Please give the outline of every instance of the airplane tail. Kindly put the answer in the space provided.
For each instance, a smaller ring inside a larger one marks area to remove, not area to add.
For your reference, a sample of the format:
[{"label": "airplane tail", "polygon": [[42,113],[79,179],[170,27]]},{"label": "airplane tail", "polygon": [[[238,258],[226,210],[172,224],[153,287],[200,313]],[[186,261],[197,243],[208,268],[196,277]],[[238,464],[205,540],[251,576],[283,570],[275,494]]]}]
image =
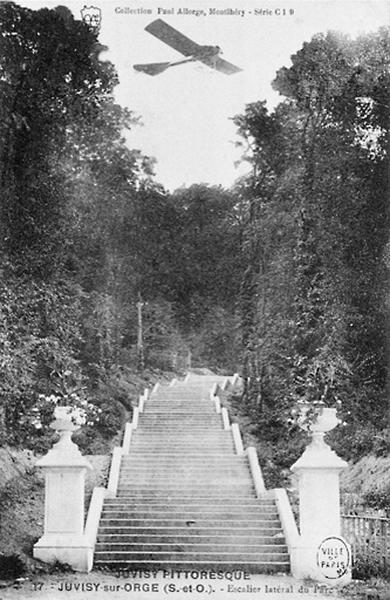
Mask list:
[{"label": "airplane tail", "polygon": [[139,64],[133,65],[133,68],[138,71],[143,72],[152,76],[154,76],[159,74],[165,71],[172,64],[168,62],[164,62],[166,63],[159,63]]}]

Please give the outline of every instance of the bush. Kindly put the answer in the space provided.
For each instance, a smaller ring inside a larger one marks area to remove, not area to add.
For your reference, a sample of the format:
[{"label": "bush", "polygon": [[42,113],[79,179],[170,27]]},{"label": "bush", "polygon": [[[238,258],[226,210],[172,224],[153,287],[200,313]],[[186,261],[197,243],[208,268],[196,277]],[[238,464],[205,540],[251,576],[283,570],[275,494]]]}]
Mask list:
[{"label": "bush", "polygon": [[384,510],[388,516],[390,512],[390,483],[386,484],[388,485],[374,487],[364,493],[362,498],[363,504],[367,506],[376,510]]},{"label": "bush", "polygon": [[377,431],[372,424],[367,423],[366,425],[347,424],[345,427],[339,426],[329,434],[329,442],[331,446],[340,457],[346,460],[358,461],[363,456],[365,456],[373,452],[374,444]]},{"label": "bush", "polygon": [[369,557],[357,556],[353,562],[352,571],[352,578],[360,580],[368,580],[368,579],[380,577],[390,581],[390,566],[383,561],[375,557]]},{"label": "bush", "polygon": [[0,554],[0,579],[5,580],[11,580],[20,577],[25,573],[26,567],[21,557],[15,554],[8,555]]},{"label": "bush", "polygon": [[105,402],[98,407],[103,411],[99,414],[99,420],[90,425],[83,427],[73,435],[73,440],[78,446],[81,452],[87,454],[106,454],[110,452],[112,439],[121,430],[126,419],[126,410],[120,402],[113,400],[109,402]]}]

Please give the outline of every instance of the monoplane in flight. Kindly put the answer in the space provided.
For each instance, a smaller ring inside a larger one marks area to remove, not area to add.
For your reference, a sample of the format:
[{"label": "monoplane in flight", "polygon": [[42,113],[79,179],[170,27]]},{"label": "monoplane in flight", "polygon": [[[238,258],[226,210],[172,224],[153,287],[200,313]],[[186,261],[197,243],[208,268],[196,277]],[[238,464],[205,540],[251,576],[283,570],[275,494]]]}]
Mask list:
[{"label": "monoplane in flight", "polygon": [[157,19],[145,27],[146,32],[147,31],[186,57],[185,59],[173,62],[138,64],[134,65],[134,69],[153,76],[161,73],[171,67],[191,62],[199,61],[210,67],[228,75],[236,73],[243,70],[220,57],[221,51],[220,46],[215,46],[199,45],[160,19]]}]

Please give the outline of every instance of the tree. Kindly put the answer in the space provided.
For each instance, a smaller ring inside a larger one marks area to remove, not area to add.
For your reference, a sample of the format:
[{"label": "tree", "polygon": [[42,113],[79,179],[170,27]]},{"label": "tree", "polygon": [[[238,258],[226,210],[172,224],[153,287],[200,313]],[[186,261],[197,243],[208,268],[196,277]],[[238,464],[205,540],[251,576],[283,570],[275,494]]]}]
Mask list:
[{"label": "tree", "polygon": [[288,428],[287,416],[292,404],[298,399],[321,400],[327,403],[342,402],[346,419],[350,422],[363,422],[368,419],[379,425],[386,413],[385,390],[387,377],[386,304],[388,274],[384,259],[388,237],[387,160],[388,120],[382,101],[388,91],[388,30],[381,30],[378,34],[353,41],[333,33],[316,36],[292,57],[292,66],[278,70],[274,87],[288,98],[269,115],[262,101],[248,106],[243,114],[235,119],[248,151],[246,157],[254,165],[252,174],[241,190],[248,209],[243,244],[246,268],[242,281],[241,306],[243,338],[242,343],[247,402],[257,408],[264,435],[275,418]]}]

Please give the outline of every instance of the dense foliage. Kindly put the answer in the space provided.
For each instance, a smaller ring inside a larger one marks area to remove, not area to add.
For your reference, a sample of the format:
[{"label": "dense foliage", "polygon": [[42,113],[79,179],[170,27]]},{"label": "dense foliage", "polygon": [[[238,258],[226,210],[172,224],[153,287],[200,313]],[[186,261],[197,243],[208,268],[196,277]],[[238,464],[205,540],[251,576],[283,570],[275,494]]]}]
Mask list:
[{"label": "dense foliage", "polygon": [[[299,447],[290,411],[299,399],[340,405],[344,422],[342,452],[356,457],[375,443],[373,432],[384,429],[387,415],[389,336],[388,308],[389,148],[389,29],[352,40],[337,34],[317,35],[292,57],[292,66],[279,69],[273,84],[285,99],[270,112],[262,101],[247,105],[244,113],[235,117],[244,157],[252,171],[230,190],[198,183],[170,194],[153,180],[153,160],[125,144],[122,131],[138,126],[135,115],[115,103],[113,93],[117,78],[113,65],[103,59],[96,33],[64,8],[32,10],[4,1],[0,6],[0,221],[1,225],[0,342],[0,430],[2,442],[38,444],[42,432],[33,427],[37,398],[55,395],[65,400],[75,394],[101,407],[100,421],[83,431],[81,444],[91,449],[96,429],[104,439],[114,435],[130,406],[128,385],[138,368],[185,368],[191,351],[193,363],[233,371],[240,365],[246,386],[240,408],[252,419],[252,433],[264,441],[263,455],[272,462],[273,449],[279,445],[278,466],[286,467]],[[142,361],[140,357],[140,318],[142,322]],[[45,426],[51,419],[50,411],[42,417]]]},{"label": "dense foliage", "polygon": [[86,24],[75,20],[67,8],[30,10],[8,2],[0,5],[1,52],[0,107],[1,245],[0,249],[2,264],[0,333],[2,377],[0,395],[2,422],[2,438],[11,443],[34,443],[43,431],[34,429],[33,413],[40,395],[59,394],[65,401],[72,392],[97,403],[103,408],[99,426],[103,437],[111,437],[121,425],[120,412],[129,407],[118,389],[126,329],[136,329],[136,300],[140,291],[139,275],[130,259],[138,253],[126,228],[141,202],[141,190],[151,187],[151,161],[139,153],[128,149],[122,136],[123,130],[137,124],[134,115],[114,103],[113,89],[117,82],[114,66],[99,59],[101,51],[96,35]]},{"label": "dense foliage", "polygon": [[[292,66],[278,71],[273,87],[287,98],[270,113],[263,102],[248,105],[244,114],[235,118],[246,149],[246,157],[252,165],[252,173],[237,189],[248,208],[243,247],[246,258],[246,270],[242,280],[240,299],[243,362],[248,410],[256,413],[262,438],[277,440],[294,432],[288,417],[295,402],[301,400],[339,406],[346,425],[339,435],[345,455],[360,455],[363,449],[354,443],[363,427],[384,428],[387,419],[388,325],[388,276],[389,186],[388,173],[389,113],[387,100],[389,91],[389,29],[382,29],[377,34],[350,40],[337,34],[317,35],[292,57]],[[374,439],[371,431],[364,439],[363,452],[369,450]]]},{"label": "dense foliage", "polygon": [[[237,226],[232,195],[220,188],[198,185],[170,196],[153,178],[153,160],[129,149],[122,132],[138,125],[136,116],[114,103],[113,91],[118,79],[112,64],[101,59],[102,48],[95,32],[64,8],[32,10],[4,1],[0,6],[0,166],[1,188],[0,207],[2,277],[0,287],[0,357],[3,376],[0,385],[0,440],[44,447],[52,411],[45,409],[37,421],[38,399],[56,397],[65,404],[72,398],[97,404],[102,411],[92,430],[109,439],[120,428],[125,412],[131,410],[127,384],[135,381],[137,368],[185,368],[191,349],[194,360],[206,360],[217,366],[231,366],[235,360],[230,341],[234,334],[231,315],[237,281]],[[82,436],[82,445],[95,450],[101,447],[87,427]],[[140,316],[142,320],[143,362],[139,361]]]}]

